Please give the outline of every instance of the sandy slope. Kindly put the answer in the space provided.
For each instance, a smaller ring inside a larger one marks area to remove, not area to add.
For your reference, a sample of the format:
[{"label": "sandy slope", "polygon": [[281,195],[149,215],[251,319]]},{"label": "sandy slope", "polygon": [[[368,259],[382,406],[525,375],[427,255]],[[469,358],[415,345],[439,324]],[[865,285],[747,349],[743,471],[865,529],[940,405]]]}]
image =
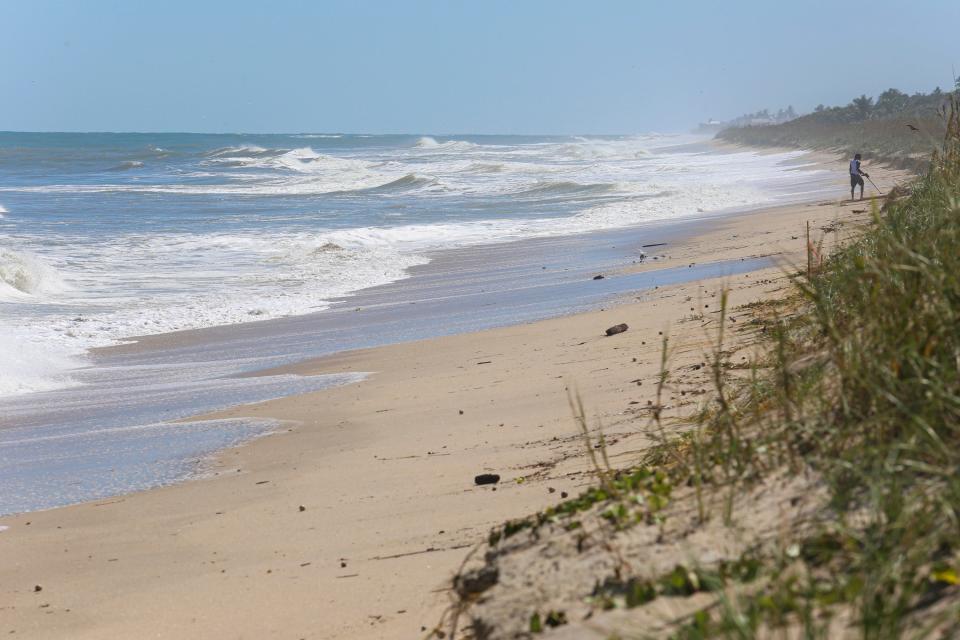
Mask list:
[{"label": "sandy slope", "polygon": [[[220,456],[213,477],[106,501],[0,519],[0,595],[0,635],[21,638],[412,638],[436,621],[448,598],[448,580],[467,552],[495,524],[545,506],[589,481],[566,399],[568,384],[577,386],[594,418],[602,421],[622,461],[644,446],[645,405],[653,396],[662,331],[669,333],[674,347],[673,368],[687,371],[685,396],[670,399],[675,408],[693,402],[704,383],[694,366],[703,360],[721,286],[730,286],[734,305],[777,294],[785,284],[779,267],[724,280],[713,280],[659,289],[605,310],[495,330],[342,354],[294,366],[298,372],[369,371],[371,376],[360,384],[226,411],[218,415],[269,416],[289,421],[287,430]],[[865,206],[832,203],[784,207],[730,218],[680,245],[666,247],[640,269],[771,254],[802,263],[804,224],[838,229],[826,234],[827,242],[866,218]],[[504,477],[497,489],[473,486],[473,476],[488,470]],[[621,321],[630,324],[630,331],[607,339],[602,330]],[[871,174],[882,187],[902,176],[874,169]],[[838,181],[837,195],[843,195],[845,178]]]}]

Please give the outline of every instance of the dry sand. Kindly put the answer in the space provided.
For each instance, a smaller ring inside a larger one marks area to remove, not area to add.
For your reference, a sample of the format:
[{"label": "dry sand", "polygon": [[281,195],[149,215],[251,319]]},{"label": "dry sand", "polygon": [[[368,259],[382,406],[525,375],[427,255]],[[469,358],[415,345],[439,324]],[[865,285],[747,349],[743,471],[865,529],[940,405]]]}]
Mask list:
[{"label": "dry sand", "polygon": [[[436,623],[449,598],[447,583],[469,550],[494,525],[544,507],[590,482],[567,402],[567,387],[577,387],[592,417],[603,422],[617,460],[625,464],[645,445],[646,405],[653,397],[663,331],[671,335],[673,368],[684,373],[683,393],[668,400],[676,411],[694,402],[705,382],[695,365],[705,360],[722,286],[730,287],[732,307],[784,291],[784,268],[774,267],[744,275],[667,287],[637,295],[607,309],[512,327],[335,355],[292,367],[299,373],[363,371],[371,376],[355,385],[228,410],[218,416],[268,416],[287,421],[277,434],[219,455],[209,478],[98,502],[0,519],[0,599],[0,636],[25,638],[414,638]],[[836,200],[732,216],[680,245],[669,246],[640,268],[647,269],[760,255],[778,255],[784,263],[803,263],[805,222],[828,243],[868,218],[868,206]],[[472,484],[475,473],[498,472],[503,478],[496,489]],[[874,169],[871,176],[884,188],[904,175]],[[631,327],[627,333],[605,338],[603,330],[623,321]],[[843,197],[845,178],[828,197]]]}]

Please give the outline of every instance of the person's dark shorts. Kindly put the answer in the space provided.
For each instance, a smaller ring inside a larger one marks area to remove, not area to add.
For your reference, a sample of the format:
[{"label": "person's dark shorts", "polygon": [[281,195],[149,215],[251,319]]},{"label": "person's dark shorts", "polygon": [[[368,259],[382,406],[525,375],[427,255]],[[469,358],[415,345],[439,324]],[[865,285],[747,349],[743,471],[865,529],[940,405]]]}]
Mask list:
[{"label": "person's dark shorts", "polygon": [[850,176],[851,188],[858,186],[863,187],[864,185],[864,181],[862,176],[851,174]]}]

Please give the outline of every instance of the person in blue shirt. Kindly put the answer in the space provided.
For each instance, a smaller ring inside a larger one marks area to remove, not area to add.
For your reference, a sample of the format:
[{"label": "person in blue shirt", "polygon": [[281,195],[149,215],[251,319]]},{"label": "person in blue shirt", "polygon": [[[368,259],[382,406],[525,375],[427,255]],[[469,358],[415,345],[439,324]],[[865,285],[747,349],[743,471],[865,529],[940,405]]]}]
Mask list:
[{"label": "person in blue shirt", "polygon": [[855,186],[859,185],[860,189],[860,199],[863,200],[864,183],[863,176],[870,178],[867,173],[861,170],[861,154],[855,154],[854,159],[850,161],[849,168],[851,187],[851,200],[854,199]]}]

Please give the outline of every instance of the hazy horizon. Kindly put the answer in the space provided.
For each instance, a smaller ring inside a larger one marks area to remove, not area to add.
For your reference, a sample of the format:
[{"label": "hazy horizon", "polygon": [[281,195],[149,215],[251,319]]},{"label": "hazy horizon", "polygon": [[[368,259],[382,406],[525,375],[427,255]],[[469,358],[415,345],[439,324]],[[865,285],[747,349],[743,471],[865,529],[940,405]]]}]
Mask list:
[{"label": "hazy horizon", "polygon": [[[753,2],[727,6],[695,1],[667,7],[612,1],[589,7],[569,2],[485,3],[427,1],[395,4],[273,2],[268,8],[250,3],[189,3],[179,0],[146,7],[106,1],[76,5],[64,2],[5,3],[0,52],[8,64],[1,77],[0,130],[7,132],[310,133],[470,135],[605,135],[685,131],[710,118],[723,120],[765,108],[811,111],[816,104],[844,104],[858,94],[875,95],[892,86],[908,93],[950,87],[952,67],[960,62],[951,34],[960,17],[960,4],[937,0],[902,5],[884,1],[852,12],[825,1],[798,6]],[[862,45],[847,33],[854,24]]]}]

